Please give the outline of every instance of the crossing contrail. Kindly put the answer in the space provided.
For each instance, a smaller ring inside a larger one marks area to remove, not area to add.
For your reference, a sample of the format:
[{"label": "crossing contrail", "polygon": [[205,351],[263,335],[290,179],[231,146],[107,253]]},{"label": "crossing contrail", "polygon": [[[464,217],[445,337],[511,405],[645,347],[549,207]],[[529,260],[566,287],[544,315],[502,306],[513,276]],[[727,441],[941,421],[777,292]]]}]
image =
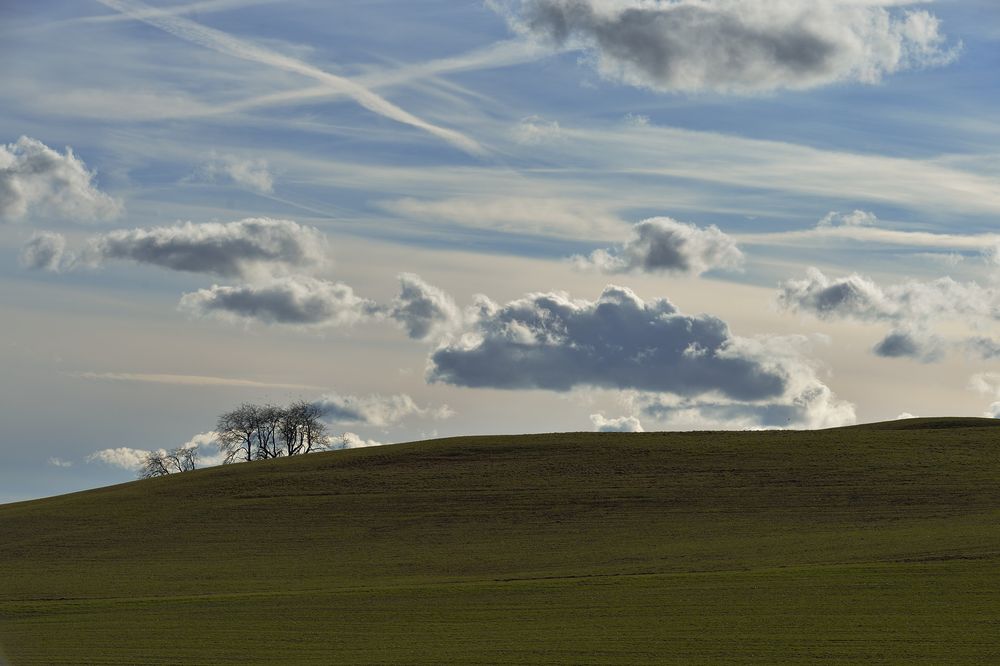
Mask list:
[{"label": "crossing contrail", "polygon": [[317,80],[334,92],[346,95],[368,110],[401,123],[416,127],[436,136],[469,153],[480,154],[485,151],[476,141],[459,132],[427,122],[390,102],[367,88],[347,78],[335,75],[299,60],[244,41],[218,30],[204,26],[181,16],[159,13],[149,6],[134,0],[98,0],[101,4],[162,30],[186,41],[235,57],[303,75]]}]

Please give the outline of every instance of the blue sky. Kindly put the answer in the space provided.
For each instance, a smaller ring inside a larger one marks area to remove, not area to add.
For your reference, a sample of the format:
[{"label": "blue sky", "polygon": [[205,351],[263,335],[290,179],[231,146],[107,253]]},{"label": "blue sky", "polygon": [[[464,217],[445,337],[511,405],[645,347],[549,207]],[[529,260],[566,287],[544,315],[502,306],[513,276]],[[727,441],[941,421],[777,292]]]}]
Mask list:
[{"label": "blue sky", "polygon": [[0,418],[6,424],[0,502],[129,480],[135,452],[199,441],[206,447],[217,414],[244,401],[316,400],[330,406],[331,429],[358,444],[462,434],[621,429],[819,427],[916,415],[1000,413],[1000,342],[993,341],[1000,304],[999,160],[1000,7],[975,0],[778,2],[594,0],[339,2],[224,0],[149,3],[110,0],[6,4],[0,7],[0,65],[6,92],[0,99],[0,353]]}]

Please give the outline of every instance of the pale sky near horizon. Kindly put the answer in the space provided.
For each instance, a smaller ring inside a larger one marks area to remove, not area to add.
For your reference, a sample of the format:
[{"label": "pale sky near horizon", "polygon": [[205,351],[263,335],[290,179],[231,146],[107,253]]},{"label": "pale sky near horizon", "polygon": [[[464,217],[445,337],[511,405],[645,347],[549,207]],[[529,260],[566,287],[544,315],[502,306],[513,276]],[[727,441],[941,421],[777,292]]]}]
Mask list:
[{"label": "pale sky near horizon", "polygon": [[915,415],[1000,416],[1000,120],[1000,5],[986,0],[760,0],[496,0],[390,2],[53,0],[0,6],[0,310],[0,420],[4,425],[0,503],[131,480],[140,452],[201,441],[207,460],[216,415],[243,402],[318,401],[332,428],[358,446],[454,435],[608,429],[817,428]]}]

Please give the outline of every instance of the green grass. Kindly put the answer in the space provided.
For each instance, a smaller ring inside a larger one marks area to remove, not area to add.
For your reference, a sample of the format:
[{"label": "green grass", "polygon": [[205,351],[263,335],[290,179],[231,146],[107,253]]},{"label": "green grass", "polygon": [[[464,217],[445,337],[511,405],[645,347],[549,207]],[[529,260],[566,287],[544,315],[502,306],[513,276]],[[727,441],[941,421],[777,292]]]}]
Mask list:
[{"label": "green grass", "polygon": [[571,663],[575,664],[876,663],[997,663],[1000,657],[1000,431],[990,419],[924,419],[816,432],[577,434],[458,438],[223,467],[0,507],[0,649],[12,666],[71,664]]}]

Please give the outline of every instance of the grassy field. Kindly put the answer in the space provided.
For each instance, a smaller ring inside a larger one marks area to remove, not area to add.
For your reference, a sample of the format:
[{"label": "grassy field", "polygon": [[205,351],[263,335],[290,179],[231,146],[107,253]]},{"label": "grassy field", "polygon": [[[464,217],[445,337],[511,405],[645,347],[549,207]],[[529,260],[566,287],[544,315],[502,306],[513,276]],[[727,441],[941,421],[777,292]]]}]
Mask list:
[{"label": "grassy field", "polygon": [[815,432],[572,434],[456,438],[223,467],[0,507],[0,661],[12,666],[109,664],[556,663],[589,664],[863,663],[958,664],[1000,663],[1000,435],[996,420],[925,419]]}]

